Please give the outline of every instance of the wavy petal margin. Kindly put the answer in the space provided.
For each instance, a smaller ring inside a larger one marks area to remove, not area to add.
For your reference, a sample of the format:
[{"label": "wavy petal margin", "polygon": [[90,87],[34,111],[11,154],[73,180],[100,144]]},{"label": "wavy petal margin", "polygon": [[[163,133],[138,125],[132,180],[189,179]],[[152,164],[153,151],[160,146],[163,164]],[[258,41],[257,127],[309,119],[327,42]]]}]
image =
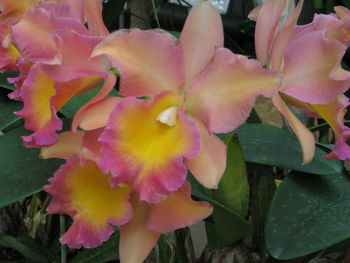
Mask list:
[{"label": "wavy petal margin", "polygon": [[155,95],[164,90],[168,90],[180,92],[184,81],[184,75],[183,56],[181,47],[175,38],[167,32],[159,30],[153,30],[143,31],[136,29],[130,30],[120,30],[110,35],[100,44],[94,50],[92,56],[107,55],[112,64],[120,70],[121,74],[121,82],[120,93],[124,96],[150,96]]},{"label": "wavy petal margin", "polygon": [[212,5],[209,1],[201,1],[192,8],[186,20],[180,37],[180,41],[183,49],[186,83],[188,83],[208,65],[211,60],[216,48],[223,47],[224,41],[223,27],[220,15],[216,9]]},{"label": "wavy petal margin", "polygon": [[347,90],[350,83],[350,72],[344,70],[340,65],[342,58],[345,53],[346,47],[338,41],[327,39],[324,32],[320,31],[315,31],[303,35],[292,42],[289,46],[284,58],[284,63],[283,72],[284,76],[280,91],[301,101],[316,104],[322,104],[327,103],[331,100]]},{"label": "wavy petal margin", "polygon": [[55,173],[54,177],[49,179],[50,185],[44,187],[45,191],[52,195],[53,199],[47,209],[48,213],[67,213],[72,217],[73,223],[67,232],[61,237],[60,241],[72,248],[78,248],[82,246],[86,248],[96,247],[108,239],[115,229],[109,224],[118,225],[122,225],[128,222],[132,216],[132,209],[129,200],[129,196],[131,188],[127,186],[118,186],[112,189],[108,182],[109,175],[103,174],[95,163],[91,161],[85,161],[85,165],[81,165],[78,157],[74,155]]},{"label": "wavy petal margin", "polygon": [[260,64],[256,61],[240,55],[235,55],[227,49],[222,48],[216,50],[213,60],[203,73],[193,80],[186,95],[186,111],[190,114],[202,120],[208,128],[209,132],[224,133],[229,132],[236,128],[244,122],[249,115],[256,99],[259,94],[270,98],[276,92],[279,86],[280,80],[279,74],[262,68]]},{"label": "wavy petal margin", "polygon": [[179,102],[179,96],[171,92],[163,92],[150,100],[142,100],[134,98],[127,98],[122,101],[116,106],[111,114],[104,133],[101,137],[101,141],[103,145],[101,149],[101,159],[100,166],[106,172],[110,172],[114,175],[111,181],[112,185],[123,183],[131,185],[136,191],[140,192],[140,199],[149,202],[156,202],[177,189],[184,183],[187,171],[183,161],[185,157],[189,159],[197,155],[199,148],[199,135],[194,123],[186,118],[180,110],[177,114],[175,126],[169,126],[157,120],[158,116],[163,112],[171,107],[177,106]]},{"label": "wavy petal margin", "polygon": [[348,98],[344,95],[341,95],[327,104],[322,104],[318,105],[314,104],[309,104],[310,107],[322,118],[329,124],[333,131],[335,135],[336,139],[336,143],[332,150],[332,152],[323,156],[327,159],[331,159],[332,160],[337,159],[339,160],[350,161],[350,147],[347,143],[347,141],[350,137],[350,128],[344,125],[344,117],[348,107],[350,103]]}]

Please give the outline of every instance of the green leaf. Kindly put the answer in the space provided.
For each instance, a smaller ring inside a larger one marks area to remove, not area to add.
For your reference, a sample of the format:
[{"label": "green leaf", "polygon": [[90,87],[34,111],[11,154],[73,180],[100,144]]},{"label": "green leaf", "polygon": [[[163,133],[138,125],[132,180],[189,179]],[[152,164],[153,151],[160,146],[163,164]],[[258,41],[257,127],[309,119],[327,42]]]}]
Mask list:
[{"label": "green leaf", "polygon": [[32,239],[28,237],[24,238],[25,237],[16,238],[11,236],[1,235],[0,238],[0,246],[14,249],[20,253],[26,258],[35,262],[41,263],[45,263],[49,261],[48,260],[47,257],[43,254],[43,250],[38,249],[38,246],[42,247],[38,244]]},{"label": "green leaf", "polygon": [[[187,179],[191,183],[192,187],[192,196],[197,199],[209,202],[213,205],[216,212],[218,216],[217,217],[215,224],[219,224],[223,226],[217,230],[211,218],[206,221],[206,226],[208,235],[212,237],[208,241],[210,247],[223,246],[232,242],[232,238],[230,236],[229,240],[221,240],[220,237],[224,236],[224,232],[231,233],[234,237],[234,239],[239,240],[243,238],[252,234],[253,230],[252,225],[250,224],[242,217],[237,213],[228,207],[216,200],[209,196],[203,186],[196,181],[193,176],[189,175]],[[228,225],[227,222],[232,222]],[[228,235],[225,236],[228,237]]]},{"label": "green leaf", "polygon": [[350,237],[350,226],[349,222],[350,214],[350,179],[340,174],[323,176],[320,175],[316,176],[292,174],[284,179],[282,183],[277,190],[272,203],[267,219],[265,231],[267,247],[272,256],[279,259],[290,259],[306,255],[333,245]]},{"label": "green leaf", "polygon": [[14,85],[10,84],[7,82],[7,78],[11,78],[19,76],[17,72],[3,72],[5,73],[0,73],[0,87],[7,88],[5,89],[13,90],[15,89]]},{"label": "green leaf", "polygon": [[305,165],[302,164],[302,154],[300,145],[295,135],[287,131],[273,126],[257,124],[245,124],[236,130],[245,156],[245,160],[249,162],[270,165],[302,172],[321,175],[341,173],[343,167],[340,161],[334,160],[327,160],[322,157],[326,152],[316,148],[314,159],[309,163]]},{"label": "green leaf", "polygon": [[7,97],[7,93],[0,90],[0,113],[1,111],[0,118],[0,130],[3,130],[20,119],[21,118],[13,114],[13,112],[20,110],[22,108],[22,104],[19,102],[11,100]]},{"label": "green leaf", "polygon": [[52,176],[62,162],[61,160],[43,160],[39,159],[39,149],[28,149],[23,146],[21,136],[29,134],[24,128],[18,128],[0,137],[0,168],[0,207],[2,207],[29,196],[40,191],[43,186],[47,183],[47,179]]},{"label": "green leaf", "polygon": [[70,262],[73,263],[103,263],[112,261],[118,259],[119,256],[118,251],[119,235],[119,231],[116,231],[109,240],[105,242],[100,246],[95,248],[89,249],[84,249],[78,252],[79,253],[75,256],[73,258]]}]

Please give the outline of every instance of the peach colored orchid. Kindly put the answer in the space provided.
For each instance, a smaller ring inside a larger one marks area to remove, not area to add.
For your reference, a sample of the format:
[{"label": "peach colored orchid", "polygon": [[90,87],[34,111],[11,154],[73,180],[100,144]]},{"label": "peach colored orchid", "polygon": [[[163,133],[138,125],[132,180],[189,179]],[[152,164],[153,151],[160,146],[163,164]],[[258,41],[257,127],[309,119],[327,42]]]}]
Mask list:
[{"label": "peach colored orchid", "polygon": [[[340,63],[346,49],[345,45],[332,37],[335,33],[331,27],[318,26],[322,18],[316,17],[317,21],[310,25],[297,27],[296,23],[304,1],[299,1],[298,5],[285,22],[282,27],[278,27],[278,23],[286,4],[286,0],[281,1],[267,0],[264,4],[253,11],[251,17],[257,20],[255,37],[256,45],[256,55],[261,64],[281,73],[283,77],[279,88],[279,92],[273,96],[272,100],[275,106],[284,116],[299,139],[303,152],[303,162],[306,163],[312,160],[314,154],[315,142],[312,134],[297,118],[288,107],[286,103],[290,103],[303,109],[308,108],[307,112],[315,112],[327,120],[334,119],[334,124],[339,122],[338,117],[343,114],[322,115],[318,107],[324,108],[338,98],[348,89],[350,82],[350,72],[343,70]],[[336,27],[345,29],[345,19]],[[337,157],[344,160],[344,155]],[[336,19],[331,16],[326,19]],[[340,39],[345,39],[343,34]]]},{"label": "peach colored orchid", "polygon": [[99,168],[96,163],[99,158],[100,143],[98,139],[104,129],[89,130],[89,131],[65,132],[59,134],[57,143],[42,149],[41,154],[43,158],[63,158],[67,160],[49,181],[50,185],[44,187],[44,190],[51,194],[53,198],[48,208],[48,213],[67,213],[73,218],[73,224],[61,238],[61,242],[73,248],[82,247],[94,247],[99,245],[110,237],[114,230],[110,225],[120,225],[121,237],[119,246],[120,254],[121,263],[138,263],[144,260],[158,240],[161,234],[194,224],[210,215],[213,209],[207,202],[196,202],[191,199],[191,185],[186,181],[183,186],[166,198],[156,203],[151,204],[139,201],[138,193],[124,183],[112,188],[108,182],[111,178],[111,174],[105,175]]},{"label": "peach colored orchid", "polygon": [[[128,97],[116,105],[112,111],[109,102],[105,110],[103,101],[99,103],[99,111],[110,116],[101,138],[101,157],[99,164],[103,171],[112,173],[111,185],[127,183],[140,193],[140,199],[149,202],[157,202],[183,186],[187,172],[186,165],[198,181],[208,188],[216,188],[226,166],[226,147],[212,132],[229,132],[243,123],[248,116],[258,95],[271,96],[280,82],[279,74],[263,69],[256,61],[234,54],[223,47],[223,35],[220,15],[208,1],[203,1],[193,7],[187,19],[179,40],[160,30],[121,30],[110,35],[93,50],[93,57],[106,56],[121,73],[121,81],[120,94]],[[80,124],[82,112],[77,114],[76,123]],[[155,96],[147,100],[138,99],[139,96]],[[100,128],[100,124],[89,127]]]}]

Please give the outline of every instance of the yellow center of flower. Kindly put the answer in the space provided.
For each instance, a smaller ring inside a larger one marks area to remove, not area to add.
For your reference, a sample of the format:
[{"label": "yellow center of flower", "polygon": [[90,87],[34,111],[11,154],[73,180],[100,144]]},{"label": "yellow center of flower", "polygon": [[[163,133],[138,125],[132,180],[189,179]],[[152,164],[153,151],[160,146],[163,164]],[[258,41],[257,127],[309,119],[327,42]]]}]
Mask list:
[{"label": "yellow center of flower", "polygon": [[161,123],[168,125],[170,127],[174,126],[176,124],[177,114],[177,106],[172,106],[163,111],[158,115],[156,119]]}]

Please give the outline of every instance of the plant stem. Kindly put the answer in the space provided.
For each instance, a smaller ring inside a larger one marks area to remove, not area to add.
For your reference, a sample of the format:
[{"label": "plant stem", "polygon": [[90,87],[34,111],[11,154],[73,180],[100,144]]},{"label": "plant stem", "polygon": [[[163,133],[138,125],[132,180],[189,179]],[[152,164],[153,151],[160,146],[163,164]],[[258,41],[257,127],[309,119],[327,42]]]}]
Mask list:
[{"label": "plant stem", "polygon": [[[67,263],[67,249],[66,245],[62,244],[61,245],[61,263]],[[66,228],[66,224],[65,217],[64,215],[60,215],[60,235],[62,236],[65,232]]]}]

